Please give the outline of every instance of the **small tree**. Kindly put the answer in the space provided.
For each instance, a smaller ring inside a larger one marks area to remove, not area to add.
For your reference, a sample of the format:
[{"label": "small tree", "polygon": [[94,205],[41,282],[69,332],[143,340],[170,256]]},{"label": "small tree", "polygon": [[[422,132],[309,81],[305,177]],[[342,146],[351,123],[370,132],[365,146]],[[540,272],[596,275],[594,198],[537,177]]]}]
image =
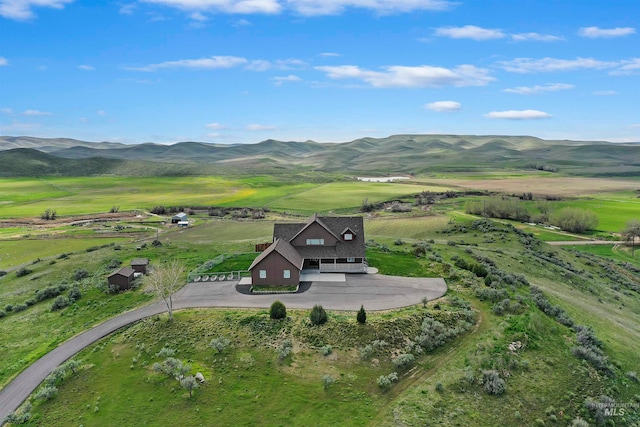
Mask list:
[{"label": "small tree", "polygon": [[223,336],[218,336],[220,337],[215,338],[210,342],[210,346],[216,350],[219,353],[223,352],[229,345],[231,341]]},{"label": "small tree", "polygon": [[366,316],[367,318],[366,312],[363,306],[361,304],[361,307],[359,311],[357,313],[357,322],[361,324],[365,324],[366,322]]},{"label": "small tree", "polygon": [[632,219],[626,223],[625,227],[621,233],[622,236],[626,241],[631,243],[632,249],[632,257],[635,253],[635,243],[636,239],[640,237],[640,220],[636,219]]},{"label": "small tree", "polygon": [[173,260],[164,265],[158,265],[152,268],[149,274],[144,276],[143,283],[151,288],[164,302],[167,308],[169,316],[169,320],[173,321],[173,304],[172,297],[173,293],[177,291],[182,284],[184,284],[185,270],[184,266],[178,260]]},{"label": "small tree", "polygon": [[272,304],[270,308],[270,318],[275,320],[282,319],[286,318],[287,314],[286,313],[286,307],[281,301],[277,300],[272,303]]},{"label": "small tree", "polygon": [[191,399],[193,390],[199,387],[199,385],[197,381],[194,376],[190,375],[181,379],[180,382],[181,386],[189,391],[189,396]]},{"label": "small tree", "polygon": [[326,323],[328,319],[327,316],[326,312],[322,306],[320,305],[314,305],[314,306],[310,314],[310,319],[312,324],[315,325],[320,325]]}]

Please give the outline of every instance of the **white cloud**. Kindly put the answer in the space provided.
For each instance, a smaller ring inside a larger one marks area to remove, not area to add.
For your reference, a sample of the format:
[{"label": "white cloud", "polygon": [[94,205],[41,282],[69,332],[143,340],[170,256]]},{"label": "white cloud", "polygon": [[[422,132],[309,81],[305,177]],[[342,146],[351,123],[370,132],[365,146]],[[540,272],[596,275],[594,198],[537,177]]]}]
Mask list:
[{"label": "white cloud", "polygon": [[435,29],[435,35],[444,37],[448,37],[456,39],[471,39],[479,41],[504,38],[506,35],[501,29],[487,29],[471,25],[461,27],[443,27]]},{"label": "white cloud", "polygon": [[327,15],[334,15],[342,13],[346,8],[353,8],[368,9],[381,14],[404,13],[422,10],[433,10],[437,11],[449,9],[455,5],[455,2],[444,0],[287,0],[287,4],[296,12],[306,16]]},{"label": "white cloud", "polygon": [[347,8],[354,8],[370,10],[380,14],[405,13],[421,10],[429,10],[440,11],[452,8],[457,2],[446,0],[142,0],[143,2],[163,5],[189,11],[197,10],[231,14],[278,14],[286,10],[306,16],[312,16],[335,15],[343,13]]},{"label": "white cloud", "polygon": [[250,124],[245,127],[246,130],[253,131],[264,131],[275,130],[278,128],[275,126],[270,125],[254,124]]},{"label": "white cloud", "polygon": [[1,57],[0,55],[0,66],[4,66],[8,65],[8,61],[5,57]]},{"label": "white cloud", "polygon": [[620,27],[609,29],[602,29],[593,25],[592,27],[584,27],[579,29],[578,34],[583,37],[592,38],[607,38],[622,37],[630,35],[635,33],[637,31],[631,27]]},{"label": "white cloud", "polygon": [[441,112],[450,112],[457,111],[461,109],[461,104],[457,102],[453,101],[436,101],[438,102],[433,102],[425,105],[424,107],[431,110]]},{"label": "white cloud", "polygon": [[189,59],[163,62],[155,64],[151,64],[141,67],[131,67],[126,69],[134,71],[146,71],[148,72],[166,68],[179,68],[202,69],[208,69],[231,68],[247,63],[247,59],[241,57],[227,56],[212,56],[212,57],[196,59]]},{"label": "white cloud", "polygon": [[609,73],[611,75],[629,75],[636,74],[640,69],[640,58],[635,58],[619,62],[620,66],[618,69],[614,70]]},{"label": "white cloud", "polygon": [[101,116],[105,116],[108,114],[103,110],[99,110],[95,113],[98,115]]},{"label": "white cloud", "polygon": [[544,34],[540,34],[535,32],[527,32],[529,33],[524,33],[510,34],[511,38],[515,41],[531,41],[552,42],[565,40],[563,37],[551,35]]},{"label": "white cloud", "polygon": [[357,66],[349,65],[341,66],[326,66],[316,67],[316,69],[325,72],[330,79],[358,79],[378,88],[401,87],[408,87],[475,86],[483,86],[496,79],[488,75],[488,70],[469,65],[461,65],[452,69],[428,66],[392,66],[384,67],[382,72],[363,69]]},{"label": "white cloud", "polygon": [[613,90],[604,90],[600,91],[597,91],[593,92],[593,95],[600,96],[608,96],[617,95],[618,93],[617,91]]},{"label": "white cloud", "polygon": [[53,114],[49,112],[45,112],[37,110],[31,109],[29,109],[22,112],[22,115],[27,116],[49,116],[53,115]]},{"label": "white cloud", "polygon": [[207,16],[202,13],[203,12],[197,11],[192,13],[189,16],[192,20],[200,22],[204,22],[208,20]]},{"label": "white cloud", "polygon": [[525,58],[519,58],[509,61],[501,61],[497,62],[498,66],[509,72],[524,73],[546,72],[567,71],[579,69],[602,69],[616,67],[620,63],[614,62],[601,61],[591,58],[578,58],[571,60],[546,57],[541,59]]},{"label": "white cloud", "polygon": [[332,52],[324,52],[319,54],[321,55],[319,56],[326,57],[338,57],[342,56],[338,53]]},{"label": "white cloud", "polygon": [[92,71],[96,69],[92,66],[88,65],[80,65],[79,64],[78,69],[86,71]]},{"label": "white cloud", "polygon": [[0,16],[18,21],[26,21],[35,18],[35,14],[31,9],[34,7],[50,7],[56,9],[63,9],[66,4],[73,2],[73,0],[0,0]]},{"label": "white cloud", "polygon": [[163,5],[178,8],[183,10],[208,11],[232,14],[251,14],[255,13],[266,14],[276,14],[281,12],[282,7],[278,0],[142,0],[143,2]]},{"label": "white cloud", "polygon": [[1,114],[12,115],[13,113],[13,109],[11,108],[2,108],[1,110],[0,108],[0,112]]},{"label": "white cloud", "polygon": [[296,59],[287,59],[285,60],[277,60],[273,61],[263,60],[251,60],[245,68],[252,71],[266,71],[272,69],[286,70],[295,69],[306,68],[308,64],[302,60]]},{"label": "white cloud", "polygon": [[62,9],[67,4],[73,2],[73,0],[0,0],[0,16],[9,19],[23,21],[35,18],[35,14],[32,10],[33,7],[48,7],[58,9]]},{"label": "white cloud", "polygon": [[132,15],[134,12],[136,8],[136,4],[134,3],[130,3],[128,4],[123,4],[120,6],[119,13],[121,14],[128,15]]},{"label": "white cloud", "polygon": [[217,130],[226,129],[226,127],[218,123],[208,123],[210,124],[206,124],[205,127],[212,130]]},{"label": "white cloud", "polygon": [[286,82],[290,82],[301,81],[300,77],[293,75],[289,74],[291,75],[283,76],[277,76],[270,79],[274,81],[276,86],[278,86],[282,85],[282,83]]},{"label": "white cloud", "polygon": [[485,114],[485,117],[493,119],[523,120],[532,119],[541,119],[553,117],[551,115],[545,112],[537,110],[508,110],[506,111],[495,111]]},{"label": "white cloud", "polygon": [[537,85],[529,87],[523,86],[518,87],[514,88],[508,88],[503,90],[504,92],[517,94],[524,95],[528,95],[546,92],[553,92],[563,90],[568,90],[574,88],[575,86],[571,84],[557,83],[551,83],[543,85]]}]

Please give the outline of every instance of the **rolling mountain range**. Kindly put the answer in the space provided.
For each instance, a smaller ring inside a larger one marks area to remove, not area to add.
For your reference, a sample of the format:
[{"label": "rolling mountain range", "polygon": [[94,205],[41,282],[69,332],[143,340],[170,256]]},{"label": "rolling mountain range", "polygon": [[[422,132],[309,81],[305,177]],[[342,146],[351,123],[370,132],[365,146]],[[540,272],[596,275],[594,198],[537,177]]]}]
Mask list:
[{"label": "rolling mountain range", "polygon": [[265,173],[312,170],[330,173],[360,173],[379,174],[400,173],[471,172],[483,170],[537,168],[573,175],[608,176],[640,176],[640,143],[618,143],[583,141],[554,141],[525,136],[392,135],[386,138],[364,138],[342,143],[326,143],[267,140],[254,144],[225,145],[194,142],[181,142],[170,145],[147,143],[132,145],[108,142],[89,142],[63,138],[49,139],[30,137],[0,137],[0,176],[31,176],[54,175],[78,176],[101,175],[145,176],[164,175],[193,175],[239,173]]}]

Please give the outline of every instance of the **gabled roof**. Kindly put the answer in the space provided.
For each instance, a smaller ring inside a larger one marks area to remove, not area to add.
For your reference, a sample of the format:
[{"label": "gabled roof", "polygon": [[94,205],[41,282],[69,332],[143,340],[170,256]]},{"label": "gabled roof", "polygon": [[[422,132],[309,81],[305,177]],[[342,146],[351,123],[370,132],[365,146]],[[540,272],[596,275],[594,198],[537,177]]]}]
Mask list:
[{"label": "gabled roof", "polygon": [[132,265],[130,266],[139,265],[148,265],[149,263],[149,259],[145,258],[141,258],[137,259],[133,259],[130,264]]},{"label": "gabled roof", "polygon": [[287,240],[291,241],[306,230],[309,227],[314,223],[317,223],[333,236],[335,238],[340,241],[340,237],[335,234],[331,229],[324,224],[322,220],[318,217],[317,213],[315,213],[307,222],[304,227],[303,227],[299,230],[297,234]]},{"label": "gabled roof", "polygon": [[278,239],[275,243],[270,246],[257,257],[253,262],[249,268],[251,270],[271,253],[276,252],[297,268],[302,270],[303,263],[303,259],[293,246],[284,240]]},{"label": "gabled roof", "polygon": [[110,274],[108,277],[119,275],[127,277],[134,275],[135,271],[130,267],[123,267],[119,269]]},{"label": "gabled roof", "polygon": [[175,218],[183,218],[187,217],[187,214],[183,212],[180,212],[176,214],[172,217]]},{"label": "gabled roof", "polygon": [[310,220],[305,223],[278,223],[274,224],[274,241],[281,239],[289,242],[312,223],[317,222],[335,236],[341,236],[346,229],[350,230],[354,235],[354,239],[350,241],[345,241],[340,237],[336,237],[337,241],[336,246],[300,246],[295,248],[302,257],[306,259],[311,258],[346,258],[351,257],[362,258],[366,257],[364,225],[363,217],[321,217],[314,215]]}]

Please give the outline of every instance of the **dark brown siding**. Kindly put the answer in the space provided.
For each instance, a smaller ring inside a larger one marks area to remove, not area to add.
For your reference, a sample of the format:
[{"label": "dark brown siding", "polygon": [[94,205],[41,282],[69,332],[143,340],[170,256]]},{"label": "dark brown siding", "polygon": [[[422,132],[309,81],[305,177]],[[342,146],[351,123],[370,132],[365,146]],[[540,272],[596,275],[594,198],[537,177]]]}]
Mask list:
[{"label": "dark brown siding", "polygon": [[[273,285],[294,286],[299,284],[300,276],[300,271],[283,257],[283,256],[276,252],[273,252],[252,268],[252,285]],[[260,270],[267,270],[267,276],[265,279],[261,279],[259,274]],[[290,270],[291,275],[289,279],[284,279],[283,274],[284,270]]]},{"label": "dark brown siding", "polygon": [[146,274],[147,272],[147,265],[143,265],[142,264],[138,265],[131,265],[131,268],[136,272]]},{"label": "dark brown siding", "polygon": [[133,276],[129,277],[121,275],[113,275],[108,278],[109,285],[113,285],[118,286],[119,290],[124,290],[129,289],[130,285],[133,280]]},{"label": "dark brown siding", "polygon": [[290,242],[294,247],[301,246],[306,246],[306,239],[324,239],[324,246],[336,246],[337,241],[335,237],[323,227],[316,223],[313,223],[299,235]]}]

